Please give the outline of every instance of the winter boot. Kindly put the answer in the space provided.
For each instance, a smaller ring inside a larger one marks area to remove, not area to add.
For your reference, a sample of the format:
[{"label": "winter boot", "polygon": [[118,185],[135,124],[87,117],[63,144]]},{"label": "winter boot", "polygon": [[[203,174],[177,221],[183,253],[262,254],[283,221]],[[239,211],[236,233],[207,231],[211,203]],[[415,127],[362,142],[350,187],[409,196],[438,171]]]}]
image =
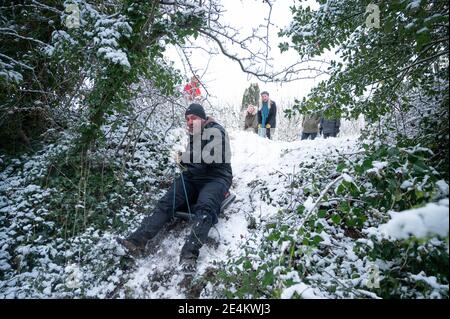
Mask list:
[{"label": "winter boot", "polygon": [[181,260],[190,259],[194,259],[196,260],[199,254],[199,250],[206,241],[208,237],[208,233],[212,225],[212,216],[207,213],[197,213],[194,218],[194,222],[192,226],[190,234],[187,236],[186,241],[181,251]]},{"label": "winter boot", "polygon": [[143,256],[145,252],[145,244],[140,243],[136,243],[136,242],[130,239],[127,239],[117,238],[117,242],[123,246],[128,252],[129,254],[135,258],[139,258]]},{"label": "winter boot", "polygon": [[183,256],[183,254],[180,258],[180,264],[183,272],[187,275],[191,275],[195,274],[197,265],[197,257],[193,256]]}]

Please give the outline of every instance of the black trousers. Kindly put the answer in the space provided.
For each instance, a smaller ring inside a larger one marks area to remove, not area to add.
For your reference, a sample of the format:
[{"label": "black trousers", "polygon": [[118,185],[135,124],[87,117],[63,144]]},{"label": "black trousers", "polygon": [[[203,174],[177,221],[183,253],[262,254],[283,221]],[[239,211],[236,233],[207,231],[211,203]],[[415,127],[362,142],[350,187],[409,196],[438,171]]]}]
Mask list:
[{"label": "black trousers", "polygon": [[272,139],[272,134],[274,134],[275,128],[258,128],[257,134],[262,137],[267,137],[268,139]]},{"label": "black trousers", "polygon": [[336,137],[337,135],[337,133],[323,133],[323,137],[325,138],[332,137]]},{"label": "black trousers", "polygon": [[312,141],[313,140],[317,137],[317,133],[304,133],[303,131],[301,138],[301,140],[304,140],[309,138],[310,136]]},{"label": "black trousers", "polygon": [[140,227],[133,233],[128,238],[137,244],[144,244],[158,233],[166,223],[170,221],[175,211],[188,211],[188,207],[194,216],[191,230],[181,251],[181,258],[197,258],[199,254],[200,249],[206,240],[210,229],[218,221],[217,216],[220,211],[221,204],[229,187],[226,182],[219,179],[204,180],[200,181],[189,178],[187,174],[183,174],[183,179],[180,177],[176,178],[168,191],[158,202],[152,214],[145,217]]}]

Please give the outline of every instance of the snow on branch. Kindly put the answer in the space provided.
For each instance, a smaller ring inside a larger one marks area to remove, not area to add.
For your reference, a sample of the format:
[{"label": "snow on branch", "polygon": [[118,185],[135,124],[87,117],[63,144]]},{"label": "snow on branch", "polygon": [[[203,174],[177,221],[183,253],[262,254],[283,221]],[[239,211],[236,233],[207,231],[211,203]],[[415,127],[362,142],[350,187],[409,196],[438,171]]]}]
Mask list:
[{"label": "snow on branch", "polygon": [[[199,35],[204,39],[206,44],[201,45],[197,40],[196,45],[211,55],[216,55],[220,53],[238,64],[242,72],[252,75],[264,82],[289,82],[302,79],[315,79],[323,75],[329,75],[328,69],[329,65],[328,61],[318,59],[306,58],[286,66],[280,67],[275,67],[273,63],[275,59],[268,54],[272,49],[270,45],[271,41],[269,38],[269,29],[273,24],[271,21],[273,2],[265,2],[269,7],[268,15],[264,19],[265,23],[253,28],[250,33],[243,35],[242,31],[222,21],[221,17],[224,15],[225,11],[223,7],[219,2],[211,0],[212,1],[201,1],[193,3],[192,1],[184,1],[170,2],[171,7],[167,8],[168,12],[172,12],[177,9],[184,15],[200,14],[198,12],[206,12],[206,16],[202,16],[203,19],[207,18],[207,23],[198,30]],[[192,48],[192,45],[186,46],[183,42],[177,45],[182,49]],[[215,45],[210,45],[211,40]]]}]

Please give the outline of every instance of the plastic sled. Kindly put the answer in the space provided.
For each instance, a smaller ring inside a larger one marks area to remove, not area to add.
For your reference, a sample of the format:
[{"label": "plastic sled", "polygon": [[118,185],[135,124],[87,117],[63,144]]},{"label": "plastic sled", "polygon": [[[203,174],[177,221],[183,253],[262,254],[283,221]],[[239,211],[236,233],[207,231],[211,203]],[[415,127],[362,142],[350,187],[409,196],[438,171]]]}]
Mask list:
[{"label": "plastic sled", "polygon": [[[235,200],[236,196],[236,195],[229,192],[228,191],[225,195],[225,199],[223,200],[221,204],[220,211],[219,215],[223,213],[226,208]],[[188,214],[190,213],[182,211],[178,211],[174,213],[174,217],[189,221],[190,220],[193,218],[193,214]]]}]

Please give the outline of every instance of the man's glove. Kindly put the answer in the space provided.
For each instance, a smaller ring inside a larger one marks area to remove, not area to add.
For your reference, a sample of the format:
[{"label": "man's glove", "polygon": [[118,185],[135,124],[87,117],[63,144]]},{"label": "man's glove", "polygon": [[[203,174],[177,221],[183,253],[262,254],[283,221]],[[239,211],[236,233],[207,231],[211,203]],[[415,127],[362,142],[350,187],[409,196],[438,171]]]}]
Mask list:
[{"label": "man's glove", "polygon": [[178,152],[175,152],[173,156],[174,160],[176,165],[182,169],[184,169],[184,166],[182,164],[182,154],[179,150]]},{"label": "man's glove", "polygon": [[263,126],[260,124],[258,124],[258,128],[261,128]]},{"label": "man's glove", "polygon": [[272,128],[271,127],[270,123],[269,125],[268,123],[265,127],[268,129]]},{"label": "man's glove", "polygon": [[175,163],[178,165],[181,161],[181,152],[177,151],[176,150],[173,154],[173,158]]}]

